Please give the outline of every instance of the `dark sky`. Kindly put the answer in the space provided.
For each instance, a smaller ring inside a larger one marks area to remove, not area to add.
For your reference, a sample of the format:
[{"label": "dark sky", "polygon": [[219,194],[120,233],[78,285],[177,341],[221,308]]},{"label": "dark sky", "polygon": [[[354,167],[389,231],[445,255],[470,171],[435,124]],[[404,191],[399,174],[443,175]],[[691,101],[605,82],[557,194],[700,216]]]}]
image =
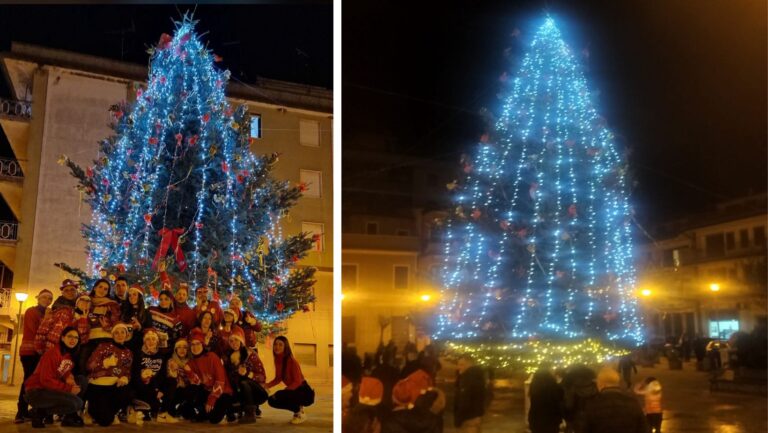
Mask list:
[{"label": "dark sky", "polygon": [[[667,0],[659,1],[636,0],[579,2],[553,1],[511,1],[500,3],[457,0],[442,3],[440,7],[414,2],[406,6],[389,2],[344,2],[342,14],[343,33],[342,80],[343,105],[342,120],[343,150],[359,147],[369,135],[389,136],[396,140],[399,151],[457,161],[461,152],[469,152],[483,128],[477,115],[482,106],[498,114],[500,105],[498,77],[506,70],[513,74],[547,6],[572,50],[579,53],[586,47],[590,55],[585,61],[591,90],[598,92],[597,107],[620,138],[620,144],[631,149],[630,163],[638,184],[634,201],[640,219],[651,222],[701,210],[715,202],[766,190],[766,50],[766,4],[764,0],[718,1]],[[510,36],[516,27],[522,32],[518,38]],[[511,48],[508,59],[503,55],[505,48]]]},{"label": "dark sky", "polygon": [[[333,77],[333,8],[329,5],[280,6],[276,5],[199,5],[195,11],[195,18],[200,21],[197,28],[199,34],[209,32],[203,38],[215,52],[224,58],[220,66],[232,70],[232,77],[247,82],[254,82],[258,76],[332,88]],[[180,19],[182,12],[195,10],[194,5],[52,5],[35,6],[17,5],[0,5],[0,50],[8,50],[12,40],[143,64],[148,62],[147,47],[155,45],[163,32],[171,34],[174,29],[171,19]]]}]

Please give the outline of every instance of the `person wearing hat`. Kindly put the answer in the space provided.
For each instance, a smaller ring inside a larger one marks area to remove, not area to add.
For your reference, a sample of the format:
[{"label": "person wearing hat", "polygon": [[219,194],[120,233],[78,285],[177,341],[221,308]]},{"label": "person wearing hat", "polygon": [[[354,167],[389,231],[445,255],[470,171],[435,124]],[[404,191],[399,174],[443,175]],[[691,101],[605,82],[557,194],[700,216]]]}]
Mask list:
[{"label": "person wearing hat", "polygon": [[[266,374],[263,364],[256,351],[247,348],[244,332],[240,327],[235,325],[228,337],[228,343],[229,347],[223,359],[225,368],[231,385],[236,392],[244,412],[244,416],[238,421],[243,424],[252,423],[262,415],[258,406],[267,401],[268,394],[264,387],[266,380]],[[228,314],[225,310],[225,321]]]},{"label": "person wearing hat", "polygon": [[87,374],[85,366],[91,354],[100,343],[107,342],[112,340],[111,327],[120,320],[120,307],[118,303],[109,296],[110,290],[110,284],[108,280],[104,279],[98,279],[93,285],[89,295],[91,299],[91,306],[88,316],[90,327],[89,335],[87,343],[83,343],[80,354],[80,361],[79,370],[80,374]]},{"label": "person wearing hat", "polygon": [[[68,326],[75,326],[80,333],[80,347],[87,342],[90,331],[90,325],[87,321],[88,314],[90,311],[90,298],[86,296],[89,300],[88,304],[83,303],[79,305],[87,310],[77,313],[77,283],[71,280],[65,280],[61,287],[61,291],[62,295],[53,303],[53,308],[45,316],[38,326],[34,344],[36,352],[41,355],[53,347],[59,347],[59,342],[61,339],[61,332]],[[82,320],[83,316],[87,320]]]},{"label": "person wearing hat", "polygon": [[61,427],[78,427],[83,426],[83,421],[77,412],[83,408],[82,396],[87,384],[87,379],[82,376],[73,376],[75,354],[79,347],[79,335],[76,329],[72,327],[66,327],[62,330],[62,334],[58,346],[46,351],[34,372],[24,383],[26,390],[25,396],[32,406],[32,428],[43,428],[45,423],[43,419],[53,412],[63,416]]},{"label": "person wearing hat", "polygon": [[[229,308],[224,310],[222,323],[220,327],[217,331],[218,337],[218,343],[214,351],[223,359],[230,348],[229,342],[229,338],[235,328],[239,330],[245,335],[244,330],[235,323],[237,316],[237,311],[231,308]],[[245,342],[244,347],[249,347]]]},{"label": "person wearing hat", "polygon": [[[40,359],[40,355],[35,351],[35,342],[36,332],[42,322],[42,320],[53,300],[53,295],[51,291],[47,289],[43,289],[37,296],[37,305],[27,309],[24,314],[22,340],[18,351],[24,374],[25,382],[32,374]],[[22,382],[17,404],[17,412],[14,421],[15,424],[23,423],[25,418],[29,418],[28,404],[24,399],[25,388]]]},{"label": "person wearing hat", "polygon": [[434,395],[431,376],[422,370],[418,370],[395,384],[392,391],[392,399],[394,407],[389,417],[384,419],[382,426],[382,433],[394,433],[412,431],[417,431],[421,433],[439,433],[441,429],[441,423],[439,417],[429,409],[432,404],[419,404],[421,399],[428,395]]},{"label": "person wearing hat", "polygon": [[179,420],[176,418],[184,409],[184,407],[194,396],[190,394],[189,379],[187,375],[188,363],[191,358],[188,339],[183,337],[175,341],[173,353],[167,362],[166,375],[163,390],[163,412],[158,414],[157,421],[161,423],[175,423]]},{"label": "person wearing hat", "polygon": [[285,389],[279,390],[269,397],[268,402],[272,408],[283,409],[293,412],[292,424],[300,424],[307,420],[304,411],[304,407],[313,404],[315,395],[314,391],[305,380],[298,362],[293,355],[288,341],[285,336],[278,336],[273,343],[273,355],[275,370],[275,378],[266,384],[267,390],[281,383],[285,384]]},{"label": "person wearing hat", "polygon": [[174,309],[182,325],[180,336],[184,337],[188,336],[190,332],[196,325],[197,318],[194,309],[188,305],[189,289],[187,283],[180,283],[174,295]]},{"label": "person wearing hat", "polygon": [[117,420],[117,412],[127,407],[131,400],[131,390],[129,386],[133,361],[133,355],[130,349],[125,345],[129,337],[129,330],[127,325],[121,322],[117,322],[111,328],[112,340],[101,342],[91,354],[86,365],[89,382],[86,397],[88,404],[87,415],[85,419],[87,424],[91,419],[101,426],[108,426]]},{"label": "person wearing hat", "polygon": [[[131,386],[135,393],[134,397],[147,403],[150,407],[150,412],[144,414],[144,421],[151,421],[152,415],[157,416],[160,410],[160,400],[158,396],[161,392],[163,380],[162,372],[165,371],[165,359],[159,352],[159,337],[157,331],[152,328],[145,328],[143,331],[142,345],[140,350],[134,356],[132,369]],[[139,334],[134,333],[134,338]]]},{"label": "person wearing hat", "polygon": [[197,421],[208,421],[213,424],[218,424],[226,415],[229,422],[235,420],[232,404],[234,400],[233,392],[220,358],[216,354],[205,349],[205,335],[195,328],[190,334],[189,339],[192,358],[184,368],[190,384],[190,392],[193,396],[191,404],[187,408],[183,417]]},{"label": "person wearing hat", "polygon": [[258,342],[257,333],[261,331],[262,327],[261,324],[255,316],[248,310],[243,307],[241,299],[237,295],[233,295],[230,300],[230,308],[236,312],[237,316],[235,320],[235,324],[244,330],[246,341],[246,346],[250,348],[255,348]]},{"label": "person wearing hat", "polygon": [[366,376],[361,379],[358,395],[358,402],[349,412],[342,424],[342,433],[379,433],[382,427],[381,422],[379,406],[382,401],[384,391],[382,382],[378,379]]},{"label": "person wearing hat", "polygon": [[159,305],[149,307],[150,322],[150,326],[156,330],[159,337],[159,352],[166,357],[170,355],[174,346],[176,340],[180,335],[182,327],[181,323],[174,309],[173,296],[172,292],[168,290],[162,290],[158,297]]},{"label": "person wearing hat", "polygon": [[223,311],[218,301],[208,299],[209,294],[209,290],[207,286],[199,286],[195,292],[196,300],[196,304],[194,308],[195,315],[198,319],[203,312],[207,311],[212,314],[214,326],[217,328],[223,319]]}]

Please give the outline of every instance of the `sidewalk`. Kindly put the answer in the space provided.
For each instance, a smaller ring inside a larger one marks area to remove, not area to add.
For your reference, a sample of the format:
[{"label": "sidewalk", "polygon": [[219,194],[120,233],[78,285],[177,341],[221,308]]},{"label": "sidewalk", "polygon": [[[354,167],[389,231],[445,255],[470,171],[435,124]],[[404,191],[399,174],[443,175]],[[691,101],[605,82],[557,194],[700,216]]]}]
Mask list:
[{"label": "sidewalk", "polygon": [[[148,432],[181,433],[217,431],[239,433],[262,432],[266,433],[286,429],[294,429],[298,432],[305,433],[329,433],[333,431],[333,398],[332,387],[329,383],[315,386],[316,400],[314,405],[306,409],[307,421],[300,425],[293,425],[289,423],[292,415],[286,411],[274,409],[265,404],[261,406],[263,416],[254,424],[247,425],[229,424],[212,425],[208,423],[192,423],[183,421],[176,424],[159,424],[155,422],[148,422],[140,426],[122,424],[118,426],[114,425],[103,431],[118,432],[139,431]],[[11,423],[16,412],[16,405],[19,388],[2,384],[0,388],[0,431],[4,433],[43,431],[52,432],[74,432],[82,429],[74,428],[63,428],[57,423],[42,430],[33,429],[29,423],[18,425]],[[89,430],[102,429],[97,426],[85,427]]]}]

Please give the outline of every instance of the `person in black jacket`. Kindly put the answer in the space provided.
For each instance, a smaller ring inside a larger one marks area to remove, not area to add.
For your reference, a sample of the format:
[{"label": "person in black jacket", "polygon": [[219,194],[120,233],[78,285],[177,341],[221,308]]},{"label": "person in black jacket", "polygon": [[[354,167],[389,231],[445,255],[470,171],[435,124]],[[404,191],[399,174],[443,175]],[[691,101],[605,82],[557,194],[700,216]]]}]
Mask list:
[{"label": "person in black jacket", "polygon": [[597,386],[600,392],[593,398],[586,400],[583,415],[583,422],[579,423],[580,427],[576,433],[647,433],[649,429],[646,418],[637,398],[620,387],[620,378],[618,373],[610,368],[604,368],[597,374]]},{"label": "person in black jacket", "polygon": [[557,382],[549,370],[545,368],[540,368],[533,376],[529,391],[530,403],[530,408],[528,414],[528,423],[532,433],[558,433],[560,425],[563,419],[562,412],[564,401],[564,395],[563,390]]},{"label": "person in black jacket", "polygon": [[464,354],[459,359],[457,365],[458,369],[457,374],[454,408],[454,423],[457,428],[460,428],[463,433],[480,433],[482,417],[484,414],[486,403],[486,391],[487,381],[484,371],[478,366],[474,365],[474,360],[470,355]]},{"label": "person in black jacket", "polygon": [[567,368],[563,376],[561,384],[564,391],[564,409],[563,414],[566,421],[566,433],[572,433],[580,429],[579,421],[582,422],[585,402],[596,395],[598,391],[595,381],[596,379],[595,371],[584,365],[574,365]]}]

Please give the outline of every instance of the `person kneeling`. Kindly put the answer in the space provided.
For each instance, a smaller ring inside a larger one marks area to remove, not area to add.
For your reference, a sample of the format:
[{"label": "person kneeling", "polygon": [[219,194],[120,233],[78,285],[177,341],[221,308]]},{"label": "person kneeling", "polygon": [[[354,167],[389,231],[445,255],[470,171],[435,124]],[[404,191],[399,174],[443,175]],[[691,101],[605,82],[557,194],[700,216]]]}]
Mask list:
[{"label": "person kneeling", "polygon": [[205,350],[205,335],[194,329],[189,336],[190,346],[193,358],[184,366],[184,370],[189,380],[193,401],[185,410],[184,417],[198,422],[207,420],[214,424],[218,423],[227,415],[228,421],[234,421],[233,402],[233,392],[220,358],[215,353]]},{"label": "person kneeling", "polygon": [[113,340],[100,343],[89,357],[87,364],[89,383],[87,392],[88,414],[96,423],[102,426],[109,426],[117,419],[116,415],[120,409],[127,407],[131,400],[131,389],[127,386],[130,380],[133,357],[132,353],[125,344],[129,337],[128,327],[123,323],[116,323],[111,330]]},{"label": "person kneeling", "polygon": [[243,424],[255,422],[256,416],[260,417],[261,413],[259,406],[267,400],[268,394],[264,387],[266,377],[263,365],[256,351],[246,348],[245,332],[235,324],[227,341],[231,349],[226,352],[224,361],[228,376],[233,387],[237,387],[239,400],[244,409],[244,416],[238,421]]},{"label": "person kneeling", "polygon": [[314,391],[305,381],[298,362],[293,356],[287,338],[283,336],[278,336],[273,344],[273,351],[275,370],[275,378],[266,385],[268,389],[273,387],[282,382],[286,385],[285,389],[275,392],[268,400],[269,405],[274,408],[290,410],[294,413],[291,424],[302,424],[306,419],[303,408],[314,403]]},{"label": "person kneeling", "polygon": [[83,421],[77,412],[83,408],[82,394],[88,384],[84,376],[73,377],[74,358],[79,347],[79,335],[76,328],[69,326],[62,331],[59,346],[46,351],[42,357],[36,369],[25,383],[26,392],[25,397],[32,407],[31,414],[33,428],[44,428],[43,419],[48,412],[63,415],[62,426],[83,427]]}]

